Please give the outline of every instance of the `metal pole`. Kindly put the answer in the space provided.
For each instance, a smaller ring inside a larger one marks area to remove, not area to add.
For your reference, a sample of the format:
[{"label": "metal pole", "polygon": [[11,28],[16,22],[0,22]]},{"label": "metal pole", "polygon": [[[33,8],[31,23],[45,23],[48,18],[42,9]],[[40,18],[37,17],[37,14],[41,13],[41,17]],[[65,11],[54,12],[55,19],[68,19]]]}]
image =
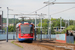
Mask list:
[{"label": "metal pole", "polygon": [[61,32],[61,16],[60,18],[60,34]]},{"label": "metal pole", "polygon": [[8,10],[8,6],[7,8],[7,33],[6,42],[8,42],[8,15],[9,11]]},{"label": "metal pole", "polygon": [[74,24],[74,19],[73,21],[73,26]]},{"label": "metal pole", "polygon": [[[37,15],[36,15],[35,20],[35,42],[36,40],[36,19]],[[37,12],[35,12],[36,14],[37,14]]]},{"label": "metal pole", "polygon": [[40,30],[41,34],[41,42],[42,40],[42,12],[41,15],[41,32]]},{"label": "metal pole", "polygon": [[14,17],[14,28],[13,37],[13,41],[15,39],[15,35],[14,37],[15,31],[15,14]]},{"label": "metal pole", "polygon": [[65,29],[66,27],[66,19],[65,21]]},{"label": "metal pole", "polygon": [[[48,4],[48,18],[49,16],[50,11],[49,13],[49,7],[50,7]],[[49,37],[49,24],[48,26],[48,39]],[[49,1],[48,0],[48,2],[49,2]],[[49,20],[49,22],[50,22],[50,21]]]},{"label": "metal pole", "polygon": [[2,25],[2,35],[3,33],[3,10],[2,12],[2,18],[1,16],[2,20],[1,24],[2,23],[1,27]]},{"label": "metal pole", "polygon": [[68,27],[69,25],[69,19],[68,21]]},{"label": "metal pole", "polygon": [[69,26],[70,24],[70,18],[69,20]]},{"label": "metal pole", "polygon": [[50,16],[50,41],[51,39],[51,14]]},{"label": "metal pole", "polygon": [[[51,40],[51,15],[50,15],[50,5],[48,5],[48,15],[50,17],[50,21],[49,20],[48,35],[50,40]],[[50,0],[48,2],[50,2]],[[50,32],[50,34],[49,33]],[[50,31],[49,30],[50,30]],[[50,36],[49,35],[50,35]]]}]

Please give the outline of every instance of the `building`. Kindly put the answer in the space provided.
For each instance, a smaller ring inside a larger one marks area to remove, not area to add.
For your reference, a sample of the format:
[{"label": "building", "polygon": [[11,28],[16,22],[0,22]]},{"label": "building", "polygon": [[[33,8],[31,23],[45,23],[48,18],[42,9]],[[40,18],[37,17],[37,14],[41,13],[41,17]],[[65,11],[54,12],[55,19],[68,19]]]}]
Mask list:
[{"label": "building", "polygon": [[66,27],[61,27],[61,29],[57,27],[53,27],[55,32],[59,32],[64,30],[65,28]]},{"label": "building", "polygon": [[0,30],[2,30],[2,18],[0,14]]}]

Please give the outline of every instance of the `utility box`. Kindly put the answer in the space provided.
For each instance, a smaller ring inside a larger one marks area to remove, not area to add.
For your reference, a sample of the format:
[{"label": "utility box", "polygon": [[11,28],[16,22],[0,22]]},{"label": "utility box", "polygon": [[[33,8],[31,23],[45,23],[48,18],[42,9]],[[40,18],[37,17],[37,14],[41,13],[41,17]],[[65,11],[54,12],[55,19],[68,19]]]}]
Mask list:
[{"label": "utility box", "polygon": [[74,43],[74,36],[66,36],[66,42],[69,43]]}]

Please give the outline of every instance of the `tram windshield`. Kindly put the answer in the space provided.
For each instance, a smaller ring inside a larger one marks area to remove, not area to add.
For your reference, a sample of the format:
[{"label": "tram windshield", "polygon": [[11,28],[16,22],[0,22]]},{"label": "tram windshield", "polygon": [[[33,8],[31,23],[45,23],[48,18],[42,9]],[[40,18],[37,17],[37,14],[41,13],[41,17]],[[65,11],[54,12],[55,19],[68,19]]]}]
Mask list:
[{"label": "tram windshield", "polygon": [[29,34],[33,32],[32,29],[33,28],[28,25],[21,25],[21,33],[25,34]]}]

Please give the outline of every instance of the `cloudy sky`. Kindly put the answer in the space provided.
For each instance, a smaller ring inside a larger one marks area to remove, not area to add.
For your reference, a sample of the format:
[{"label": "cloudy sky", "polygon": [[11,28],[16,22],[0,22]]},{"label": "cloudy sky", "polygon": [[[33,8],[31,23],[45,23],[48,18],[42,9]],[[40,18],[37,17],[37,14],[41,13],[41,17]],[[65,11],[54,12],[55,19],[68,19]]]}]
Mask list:
[{"label": "cloudy sky", "polygon": [[[19,13],[20,15],[20,13],[27,14],[28,14],[46,5],[47,4],[42,3],[47,1],[49,0],[0,0],[0,7],[3,7],[1,8],[0,9],[1,10],[3,10],[4,12],[4,16],[2,16],[6,18],[7,16],[7,7],[9,7],[9,9],[13,9],[13,11],[10,10],[9,13],[12,14]],[[51,15],[52,18],[60,18],[61,17],[65,19],[71,19],[75,20],[75,8],[62,12],[61,11],[74,7],[75,7],[75,4],[53,4],[55,5],[50,5],[50,14],[52,14],[54,15]],[[36,12],[39,14],[44,13],[42,14],[47,14],[48,15],[48,7],[46,7]],[[75,2],[75,0],[56,0],[56,2]],[[13,16],[11,15],[10,14],[9,18],[13,18]],[[46,17],[44,18],[48,18],[48,16],[44,16]],[[53,13],[57,13],[58,14],[55,14]],[[58,13],[59,11],[61,13]],[[17,15],[16,18],[18,18]],[[53,0],[50,1],[52,2]],[[1,14],[1,11],[0,12]],[[31,16],[30,15],[30,17],[31,17]]]}]

